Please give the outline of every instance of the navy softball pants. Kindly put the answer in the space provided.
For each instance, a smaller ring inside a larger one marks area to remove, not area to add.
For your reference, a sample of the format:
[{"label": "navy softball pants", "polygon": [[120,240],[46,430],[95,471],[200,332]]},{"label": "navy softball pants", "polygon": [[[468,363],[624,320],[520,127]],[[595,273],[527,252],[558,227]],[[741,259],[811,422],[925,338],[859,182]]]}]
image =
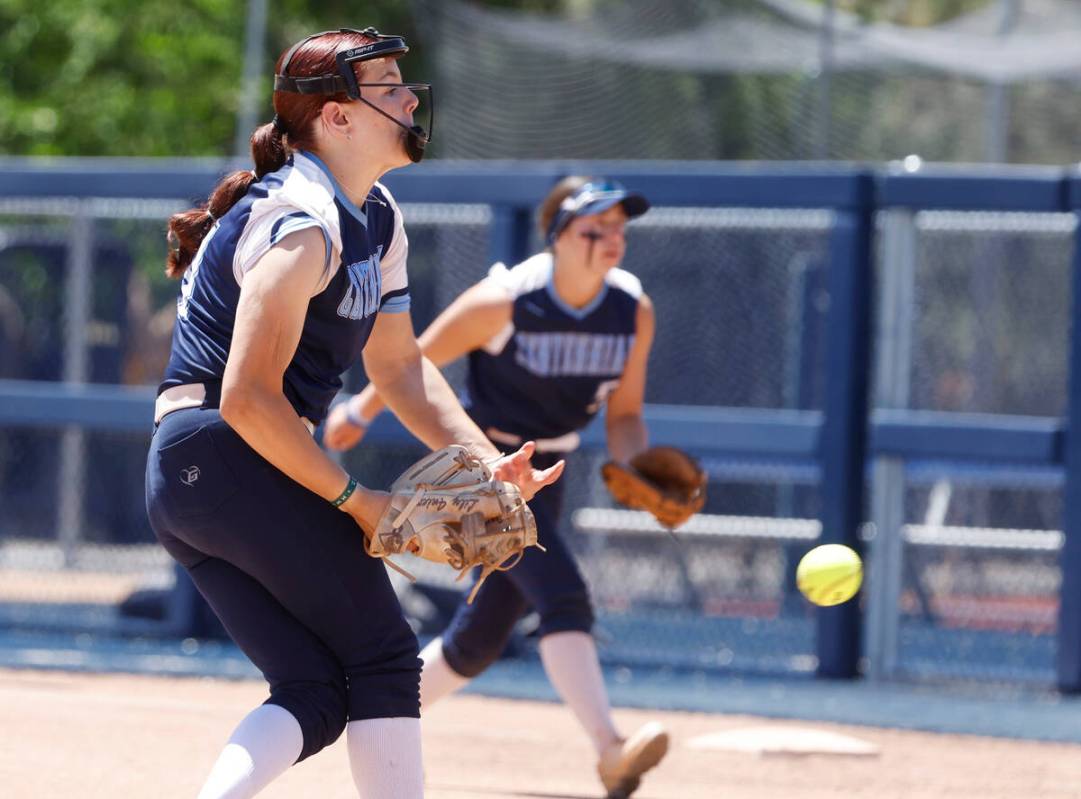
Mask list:
[{"label": "navy softball pants", "polygon": [[[465,677],[475,677],[500,656],[518,620],[531,609],[536,610],[540,616],[539,636],[568,631],[591,632],[594,618],[588,590],[568,546],[557,530],[563,503],[564,483],[569,478],[566,473],[555,484],[542,488],[529,504],[538,525],[538,540],[548,551],[529,548],[520,562],[508,571],[494,573],[484,582],[472,604],[462,602],[443,636],[443,655],[453,670]],[[532,460],[539,470],[553,465],[561,456],[553,454],[538,454]]]},{"label": "navy softball pants", "polygon": [[177,410],[165,416],[153,437],[146,472],[147,510],[153,530],[164,547],[187,571],[234,641],[263,673],[270,687],[269,703],[283,707],[296,717],[304,733],[302,760],[338,739],[348,721],[392,717],[419,717],[419,661],[416,637],[404,618],[383,564],[364,553],[362,532],[353,519],[289,478],[255,452],[224,422],[216,409]]}]

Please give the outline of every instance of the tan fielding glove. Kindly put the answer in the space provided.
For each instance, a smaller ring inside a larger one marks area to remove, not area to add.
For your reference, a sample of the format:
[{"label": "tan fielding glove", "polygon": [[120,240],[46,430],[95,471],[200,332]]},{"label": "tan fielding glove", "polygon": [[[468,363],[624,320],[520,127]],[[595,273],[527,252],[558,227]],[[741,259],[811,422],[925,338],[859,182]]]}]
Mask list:
[{"label": "tan fielding glove", "polygon": [[[428,560],[447,564],[460,571],[459,580],[474,566],[482,566],[482,572],[467,601],[471,603],[483,581],[494,571],[504,571],[514,566],[530,545],[539,547],[535,519],[516,485],[493,479],[491,470],[461,445],[451,445],[425,457],[406,470],[391,486],[391,500],[366,546],[368,554],[382,558],[408,551]],[[387,563],[402,572],[389,559]]]}]

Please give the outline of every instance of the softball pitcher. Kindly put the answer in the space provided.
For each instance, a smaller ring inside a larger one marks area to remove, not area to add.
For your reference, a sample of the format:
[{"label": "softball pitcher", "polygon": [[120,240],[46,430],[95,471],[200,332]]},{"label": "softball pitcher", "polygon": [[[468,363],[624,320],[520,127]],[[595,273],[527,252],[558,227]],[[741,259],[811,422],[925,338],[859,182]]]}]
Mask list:
[{"label": "softball pitcher", "polygon": [[[465,291],[421,334],[421,350],[440,367],[468,353],[467,395],[462,404],[490,440],[508,452],[535,439],[538,464],[554,464],[578,446],[578,431],[607,403],[607,444],[613,459],[624,464],[648,447],[642,412],[648,357],[654,333],[654,312],[636,277],[618,267],[625,253],[625,223],[649,210],[647,199],[613,182],[570,177],[557,184],[540,207],[540,222],[549,248],[512,268],[494,265],[487,278]],[[422,651],[421,705],[427,707],[479,674],[500,655],[519,617],[532,608],[540,614],[540,652],[548,677],[589,735],[597,753],[599,776],[610,796],[628,796],[638,787],[640,775],[660,762],[668,747],[667,731],[652,722],[625,739],[614,725],[591,630],[595,619],[586,585],[558,528],[562,502],[561,482],[530,500],[545,553],[531,549],[513,570],[492,576],[480,589],[473,604],[461,604],[449,628]],[[323,442],[340,450],[355,445],[383,404],[376,386],[371,386],[332,409]]]},{"label": "softball pitcher", "polygon": [[364,538],[382,517],[389,495],[360,486],[317,445],[311,436],[341,385],[340,375],[361,358],[391,408],[430,447],[461,443],[527,496],[558,477],[561,466],[538,472],[529,465],[530,446],[504,459],[461,408],[447,384],[418,349],[410,321],[406,263],[408,245],[398,206],[377,179],[389,170],[421,159],[429,135],[412,121],[420,92],[431,91],[427,84],[403,84],[397,60],[408,51],[404,40],[368,29],[317,33],[287,50],[276,64],[273,120],[251,136],[255,171],[233,173],[218,185],[205,208],[177,214],[170,221],[167,272],[182,279],[170,360],[160,389],[146,475],[147,508],[152,527],[165,548],[185,568],[235,641],[266,676],[270,697],[238,725],[204,783],[200,799],[238,799],[254,795],[291,765],[321,750],[345,732],[356,791],[366,799],[415,799],[423,794],[419,716],[419,661],[415,636],[404,619],[382,563],[366,554]]}]

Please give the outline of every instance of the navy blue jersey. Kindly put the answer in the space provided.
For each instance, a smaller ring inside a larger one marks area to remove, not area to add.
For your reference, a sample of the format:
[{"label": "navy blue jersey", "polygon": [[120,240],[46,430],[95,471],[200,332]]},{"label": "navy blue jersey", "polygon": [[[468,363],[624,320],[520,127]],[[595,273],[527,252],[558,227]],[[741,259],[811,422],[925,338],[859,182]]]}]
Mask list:
[{"label": "navy blue jersey", "polygon": [[299,153],[282,168],[259,179],[225,216],[215,223],[183,277],[169,363],[159,391],[175,385],[221,381],[229,352],[241,283],[266,252],[288,234],[313,226],[322,229],[327,247],[326,270],[309,303],[299,343],[282,381],[284,393],[298,414],[317,424],[322,421],[333,398],[342,385],[341,374],[357,362],[374,324],[377,312],[401,312],[409,310],[406,265],[408,245],[399,210],[389,192],[377,182],[361,209],[344,195],[327,169],[313,154]]},{"label": "navy blue jersey", "polygon": [[610,269],[600,293],[586,308],[574,309],[558,298],[553,285],[553,258],[546,252],[530,258],[508,271],[501,263],[493,266],[488,278],[506,289],[514,299],[511,323],[483,347],[470,353],[465,405],[482,430],[494,429],[526,439],[555,438],[583,428],[600,408],[621,378],[635,335],[641,285],[637,278],[621,269]]}]

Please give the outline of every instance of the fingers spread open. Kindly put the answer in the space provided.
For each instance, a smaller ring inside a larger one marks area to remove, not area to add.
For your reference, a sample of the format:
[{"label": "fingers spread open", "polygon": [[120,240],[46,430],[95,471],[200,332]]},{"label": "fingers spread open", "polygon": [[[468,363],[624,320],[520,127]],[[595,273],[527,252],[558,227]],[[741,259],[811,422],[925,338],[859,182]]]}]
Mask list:
[{"label": "fingers spread open", "polygon": [[557,481],[562,474],[565,466],[565,461],[561,460],[551,467],[539,473],[541,485],[549,485]]}]

